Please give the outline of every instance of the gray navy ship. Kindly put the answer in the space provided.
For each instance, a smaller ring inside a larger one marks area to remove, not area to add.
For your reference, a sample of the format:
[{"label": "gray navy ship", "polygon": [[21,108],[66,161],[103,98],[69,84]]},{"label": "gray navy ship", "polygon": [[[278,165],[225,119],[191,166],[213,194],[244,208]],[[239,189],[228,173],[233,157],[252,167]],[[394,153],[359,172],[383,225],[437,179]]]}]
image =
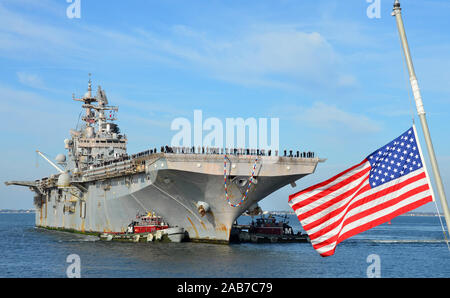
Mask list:
[{"label": "gray navy ship", "polygon": [[92,91],[92,84],[90,79],[87,92],[82,98],[72,98],[82,103],[85,114],[80,119],[84,122],[78,129],[70,130],[70,139],[64,139],[65,154],[59,154],[53,161],[41,152],[36,151],[56,169],[58,173],[33,181],[11,181],[4,184],[29,187],[34,193],[34,204],[36,209],[35,224],[38,227],[86,233],[128,233],[130,224],[141,214],[156,214],[165,220],[169,226],[181,228],[187,240],[229,243],[233,223],[243,213],[256,215],[261,212],[258,202],[275,191],[289,184],[295,187],[295,181],[315,171],[317,164],[323,160],[310,153],[288,152],[284,151],[284,155],[267,150],[227,148],[161,147],[130,155],[127,152],[127,138],[115,123],[118,108],[110,105],[104,90],[99,85],[95,97]]}]

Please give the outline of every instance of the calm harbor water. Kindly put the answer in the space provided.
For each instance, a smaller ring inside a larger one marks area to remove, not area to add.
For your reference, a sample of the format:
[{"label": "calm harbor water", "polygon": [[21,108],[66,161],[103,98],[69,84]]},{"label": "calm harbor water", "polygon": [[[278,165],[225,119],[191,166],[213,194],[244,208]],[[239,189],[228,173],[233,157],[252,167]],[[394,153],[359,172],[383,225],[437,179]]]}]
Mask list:
[{"label": "calm harbor water", "polygon": [[[368,266],[367,257],[372,254],[378,255],[381,263],[381,277],[450,277],[450,253],[443,239],[443,235],[438,217],[418,217],[400,216],[391,221],[390,225],[384,224],[347,240],[338,245],[335,255],[327,258],[320,257],[309,243],[265,244],[243,244],[221,245],[197,243],[124,243],[98,241],[97,237],[34,228],[34,214],[0,214],[0,277],[66,277],[66,270],[69,265],[66,261],[67,255],[74,254],[80,255],[81,265],[81,277],[207,277],[226,278],[241,277],[245,278],[260,277],[356,277],[365,278]],[[290,223],[296,231],[302,229],[295,216],[291,216]],[[249,217],[241,217],[237,222],[242,223],[248,222]]]}]

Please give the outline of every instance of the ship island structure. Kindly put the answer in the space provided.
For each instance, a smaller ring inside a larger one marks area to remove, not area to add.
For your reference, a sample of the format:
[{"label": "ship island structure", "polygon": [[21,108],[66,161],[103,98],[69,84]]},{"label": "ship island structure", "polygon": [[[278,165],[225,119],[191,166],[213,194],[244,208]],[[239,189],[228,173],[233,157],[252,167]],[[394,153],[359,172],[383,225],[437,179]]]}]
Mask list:
[{"label": "ship island structure", "polygon": [[235,148],[173,147],[165,146],[130,155],[127,152],[127,136],[121,133],[116,123],[118,107],[110,106],[104,90],[99,85],[95,97],[92,91],[92,84],[89,78],[88,89],[83,97],[72,99],[82,103],[85,114],[81,118],[83,124],[70,131],[71,138],[63,140],[67,154],[57,154],[54,162],[38,151],[59,173],[33,181],[9,181],[4,184],[29,187],[34,193],[35,223],[37,227],[92,234],[124,234],[132,232],[129,225],[144,216],[153,216],[164,220],[163,225],[175,229],[175,234],[182,234],[181,238],[170,238],[177,242],[185,239],[218,243],[229,243],[233,222],[244,213],[255,215],[262,212],[258,202],[275,191],[289,184],[295,187],[295,181],[315,171],[318,163],[325,161],[311,154],[284,151],[284,155],[264,150]]}]

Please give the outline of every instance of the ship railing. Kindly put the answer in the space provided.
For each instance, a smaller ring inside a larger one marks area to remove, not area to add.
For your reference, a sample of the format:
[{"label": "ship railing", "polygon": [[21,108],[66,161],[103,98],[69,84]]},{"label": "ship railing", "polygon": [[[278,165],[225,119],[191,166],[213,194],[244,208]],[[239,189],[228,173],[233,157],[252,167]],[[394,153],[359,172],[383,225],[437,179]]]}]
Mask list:
[{"label": "ship railing", "polygon": [[194,147],[196,146],[188,147],[172,147],[165,145],[167,146],[161,146],[160,151],[158,152],[156,148],[148,150],[131,155],[131,158],[134,159],[143,157],[159,153],[173,154],[191,154],[214,155],[233,155],[256,156],[275,156],[297,158],[315,158],[315,152],[309,151],[305,151],[301,152],[300,150],[295,151],[293,150],[285,150],[279,154],[278,150],[253,149],[239,148],[230,148],[206,147]]},{"label": "ship railing", "polygon": [[119,166],[123,164],[130,164],[131,160],[139,159],[157,154],[185,154],[208,155],[220,155],[245,156],[275,156],[295,158],[315,158],[315,152],[307,151],[302,152],[298,149],[295,153],[293,150],[284,150],[282,153],[277,150],[252,149],[240,148],[230,148],[206,147],[177,147],[161,146],[159,153],[156,148],[129,155],[125,154],[117,158],[97,163],[82,169],[84,171],[91,172],[97,170],[102,170],[110,165]]}]

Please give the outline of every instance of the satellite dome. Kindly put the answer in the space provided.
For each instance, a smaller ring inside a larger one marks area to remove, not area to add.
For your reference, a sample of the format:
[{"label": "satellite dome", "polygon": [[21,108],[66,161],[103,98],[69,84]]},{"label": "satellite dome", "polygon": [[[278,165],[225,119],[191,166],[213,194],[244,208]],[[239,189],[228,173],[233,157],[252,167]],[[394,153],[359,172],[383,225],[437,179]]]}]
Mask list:
[{"label": "satellite dome", "polygon": [[69,173],[67,172],[60,174],[59,178],[58,176],[58,180],[57,184],[58,188],[60,188],[69,187],[70,185],[71,177]]},{"label": "satellite dome", "polygon": [[66,159],[66,156],[63,154],[58,154],[55,159],[56,160],[58,164],[65,163]]}]

